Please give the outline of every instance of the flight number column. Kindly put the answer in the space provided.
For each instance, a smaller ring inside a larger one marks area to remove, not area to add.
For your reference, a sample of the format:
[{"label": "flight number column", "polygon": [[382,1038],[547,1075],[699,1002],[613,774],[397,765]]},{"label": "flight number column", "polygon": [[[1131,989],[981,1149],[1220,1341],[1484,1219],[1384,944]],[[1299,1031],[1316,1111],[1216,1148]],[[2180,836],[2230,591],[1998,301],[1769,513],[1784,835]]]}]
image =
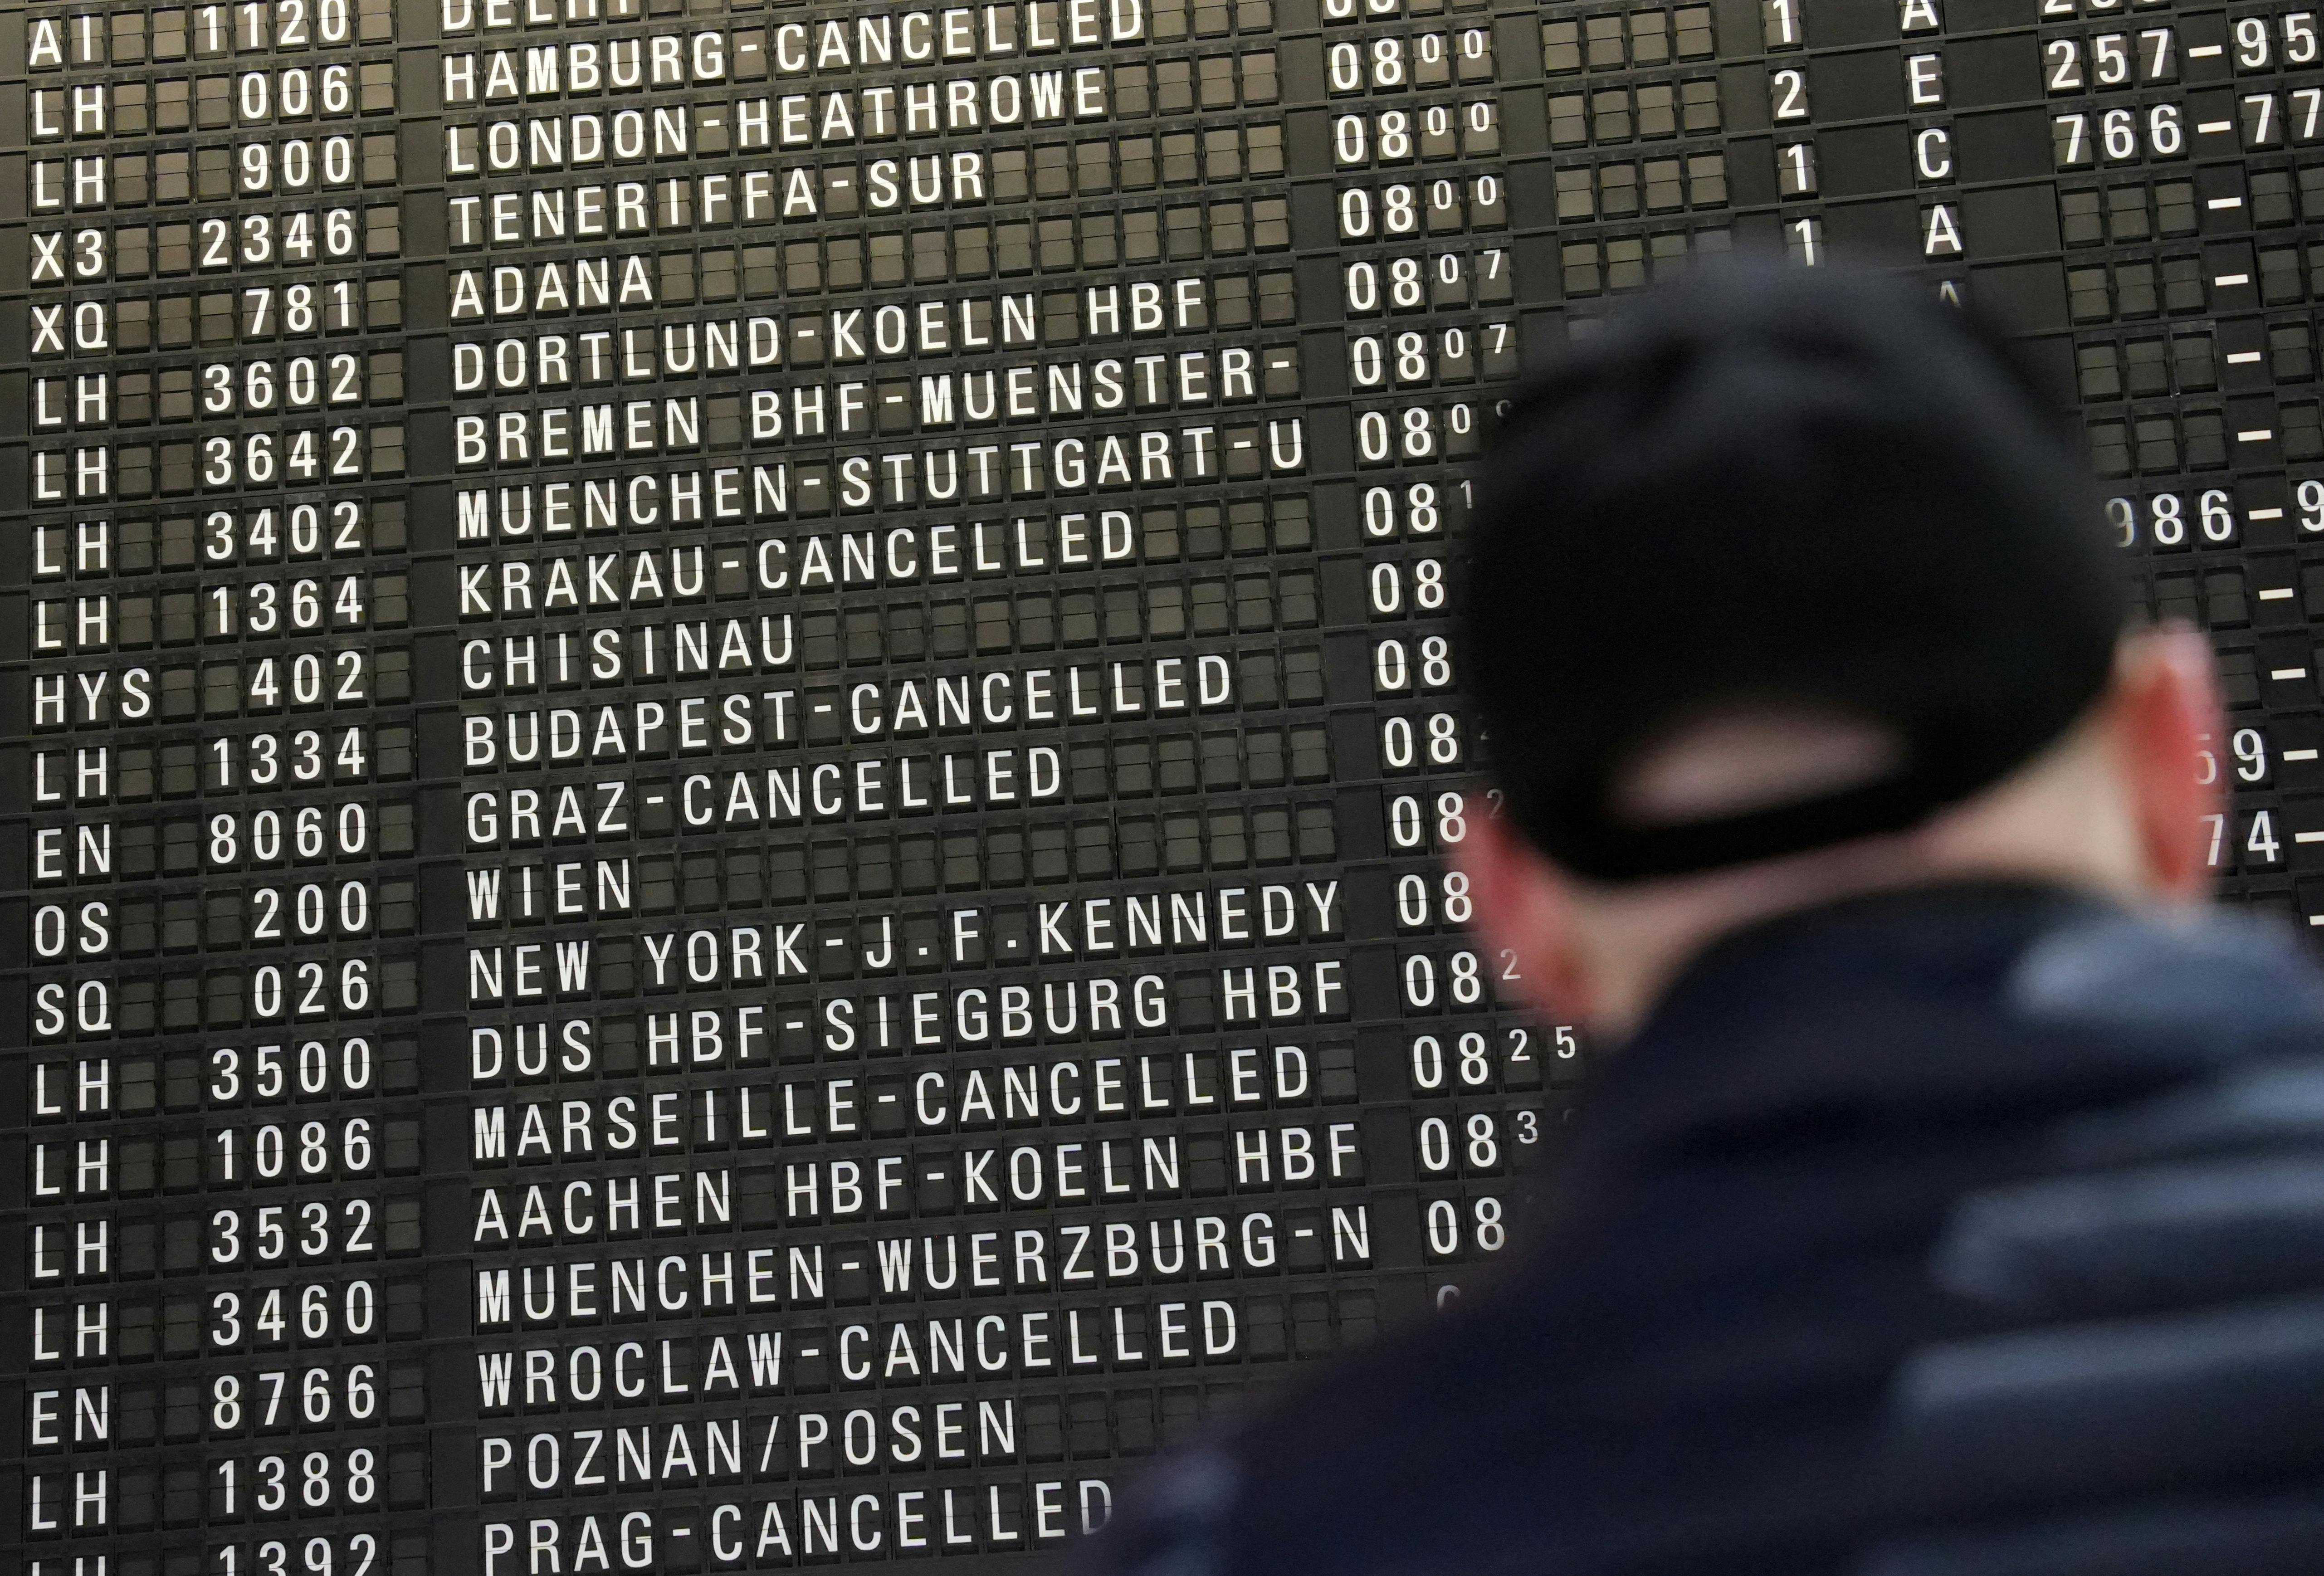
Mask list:
[{"label": "flight number column", "polygon": [[28,571],[26,746],[12,790],[24,835],[23,988],[31,1050],[14,1064],[28,1120],[20,1265],[28,1343],[21,1520],[31,1570],[203,1575],[417,1570],[426,1481],[420,1376],[389,1343],[420,1332],[420,1299],[392,1267],[418,1249],[417,1163],[416,1052],[395,1021],[414,1006],[413,891],[391,865],[410,848],[408,687],[400,406],[393,17],[381,0],[291,0],[107,13],[40,6],[25,20],[24,311],[23,516],[14,548]]}]

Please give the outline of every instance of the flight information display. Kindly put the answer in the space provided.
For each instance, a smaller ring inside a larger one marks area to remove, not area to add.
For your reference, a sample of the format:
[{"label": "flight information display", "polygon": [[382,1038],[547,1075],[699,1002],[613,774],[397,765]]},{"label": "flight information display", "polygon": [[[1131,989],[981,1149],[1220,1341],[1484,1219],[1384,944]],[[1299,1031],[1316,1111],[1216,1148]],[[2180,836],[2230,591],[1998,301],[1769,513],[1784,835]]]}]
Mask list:
[{"label": "flight information display", "polygon": [[1443,854],[1483,813],[1447,609],[1476,456],[1512,378],[1627,292],[1713,253],[1878,258],[2011,323],[2085,423],[2151,608],[2212,632],[2232,714],[2205,768],[2234,792],[2208,843],[2229,899],[2324,926],[2324,420],[2311,299],[2324,285],[2324,22],[2312,0],[1734,0],[1525,5],[1501,0],[9,0],[0,11],[0,1541],[31,1576],[545,1576],[940,1561],[966,1572],[1030,1570],[1099,1524],[1143,1459],[1315,1360],[1444,1304],[1506,1248],[1589,1063],[1576,1032],[1511,1010]]}]

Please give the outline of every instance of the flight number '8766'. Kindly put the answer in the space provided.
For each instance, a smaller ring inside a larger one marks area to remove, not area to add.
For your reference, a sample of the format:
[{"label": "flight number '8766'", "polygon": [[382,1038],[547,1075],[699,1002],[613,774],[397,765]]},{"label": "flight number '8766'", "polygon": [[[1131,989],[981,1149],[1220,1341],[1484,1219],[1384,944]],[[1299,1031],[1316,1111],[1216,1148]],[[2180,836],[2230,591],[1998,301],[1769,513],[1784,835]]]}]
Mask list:
[{"label": "flight number '8766'", "polygon": [[368,1422],[380,1418],[378,1375],[373,1364],[357,1362],[338,1372],[327,1367],[261,1371],[245,1376],[235,1373],[218,1373],[211,1382],[210,1428],[214,1434],[229,1434]]}]

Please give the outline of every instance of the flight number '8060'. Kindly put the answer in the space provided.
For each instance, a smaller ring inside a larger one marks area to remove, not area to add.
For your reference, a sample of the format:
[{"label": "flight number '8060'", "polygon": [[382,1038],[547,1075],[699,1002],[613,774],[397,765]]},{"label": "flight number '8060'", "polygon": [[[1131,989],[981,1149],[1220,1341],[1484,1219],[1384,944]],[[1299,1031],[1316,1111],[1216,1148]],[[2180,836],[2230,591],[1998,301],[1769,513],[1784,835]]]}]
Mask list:
[{"label": "flight number '8060'", "polygon": [[329,806],[310,805],[286,811],[271,807],[248,813],[221,812],[211,816],[208,825],[208,862],[217,868],[317,862],[332,858],[365,854],[371,843],[370,813],[364,803],[350,801]]}]

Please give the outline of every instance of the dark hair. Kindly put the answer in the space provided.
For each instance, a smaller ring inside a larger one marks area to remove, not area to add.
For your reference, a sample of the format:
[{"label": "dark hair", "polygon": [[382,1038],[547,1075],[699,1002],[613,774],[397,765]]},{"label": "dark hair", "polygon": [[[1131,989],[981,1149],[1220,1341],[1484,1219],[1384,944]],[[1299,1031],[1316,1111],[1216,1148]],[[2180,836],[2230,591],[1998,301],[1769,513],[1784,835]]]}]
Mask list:
[{"label": "dark hair", "polygon": [[[1494,773],[1519,830],[1563,864],[1589,877],[1620,880],[1712,868],[1904,827],[1992,782],[2065,731],[2104,687],[2126,609],[2121,571],[2082,461],[2079,430],[1995,330],[1917,281],[1748,262],[1701,272],[1630,301],[1550,362],[1517,395],[1480,472],[1460,651]],[[1628,825],[1609,806],[1608,778],[1656,729],[1705,705],[1767,696],[1825,706],[1891,724],[1906,741],[1905,760],[1880,780],[1794,805],[1678,827]]]}]

